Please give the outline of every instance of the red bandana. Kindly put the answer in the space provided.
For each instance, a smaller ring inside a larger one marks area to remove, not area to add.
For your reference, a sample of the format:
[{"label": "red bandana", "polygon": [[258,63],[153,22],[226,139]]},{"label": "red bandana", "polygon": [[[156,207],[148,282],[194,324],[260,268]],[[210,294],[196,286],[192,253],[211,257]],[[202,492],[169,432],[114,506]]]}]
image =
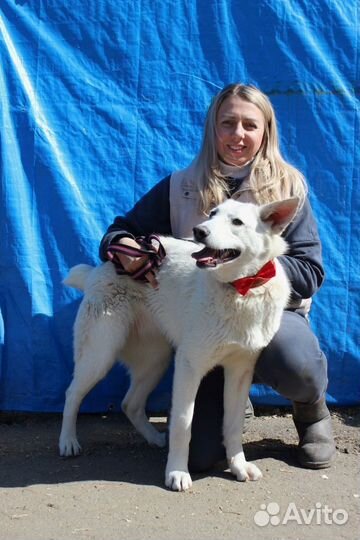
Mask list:
[{"label": "red bandana", "polygon": [[248,277],[244,277],[237,280],[231,283],[235,288],[242,296],[246,295],[251,288],[259,287],[263,285],[276,275],[276,267],[274,261],[269,261],[260,269],[256,275]]}]

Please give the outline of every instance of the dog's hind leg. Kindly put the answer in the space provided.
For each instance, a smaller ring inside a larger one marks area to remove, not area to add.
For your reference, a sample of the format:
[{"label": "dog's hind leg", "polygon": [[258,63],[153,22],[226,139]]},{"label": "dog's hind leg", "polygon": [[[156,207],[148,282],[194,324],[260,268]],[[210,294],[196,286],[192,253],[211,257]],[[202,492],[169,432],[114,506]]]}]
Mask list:
[{"label": "dog's hind leg", "polygon": [[122,403],[122,409],[135,428],[142,434],[149,444],[161,447],[165,446],[166,442],[166,434],[158,431],[149,421],[145,411],[146,403],[148,396],[157,385],[169,364],[172,352],[171,348],[167,341],[154,329],[150,334],[139,340],[139,336],[133,336],[127,344],[123,352],[124,362],[130,366],[131,381],[129,389]]},{"label": "dog's hind leg", "polygon": [[61,432],[59,442],[59,450],[61,456],[77,455],[82,451],[76,435],[76,423],[78,411],[82,401],[88,393],[109,371],[115,362],[122,346],[128,331],[125,324],[116,317],[101,317],[91,322],[86,331],[86,336],[82,333],[83,328],[78,328],[75,333],[75,364],[73,380],[67,390]]},{"label": "dog's hind leg", "polygon": [[225,364],[224,409],[224,442],[229,466],[232,473],[239,481],[254,480],[258,480],[263,475],[255,464],[246,461],[242,444],[242,438],[245,416],[246,405],[257,355],[246,355],[245,358],[239,357],[230,362]]}]

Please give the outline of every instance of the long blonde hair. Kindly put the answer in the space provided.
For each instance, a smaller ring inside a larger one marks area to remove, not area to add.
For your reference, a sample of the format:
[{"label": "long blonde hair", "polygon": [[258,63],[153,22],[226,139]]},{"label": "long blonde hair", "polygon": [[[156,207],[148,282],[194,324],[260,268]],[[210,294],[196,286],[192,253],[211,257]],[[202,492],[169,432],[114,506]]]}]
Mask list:
[{"label": "long blonde hair", "polygon": [[293,196],[298,196],[302,205],[307,193],[307,186],[303,175],[294,167],[285,161],[280,152],[277,126],[274,110],[270,101],[267,96],[254,86],[239,84],[232,84],[227,86],[218,94],[214,98],[207,113],[201,149],[195,161],[196,175],[200,196],[200,210],[207,215],[211,208],[224,200],[228,190],[227,182],[221,172],[219,157],[216,148],[216,125],[218,112],[222,103],[230,96],[236,96],[257,106],[263,114],[265,125],[263,139],[260,148],[252,162],[249,179],[254,198],[258,204],[262,204],[284,199]]}]

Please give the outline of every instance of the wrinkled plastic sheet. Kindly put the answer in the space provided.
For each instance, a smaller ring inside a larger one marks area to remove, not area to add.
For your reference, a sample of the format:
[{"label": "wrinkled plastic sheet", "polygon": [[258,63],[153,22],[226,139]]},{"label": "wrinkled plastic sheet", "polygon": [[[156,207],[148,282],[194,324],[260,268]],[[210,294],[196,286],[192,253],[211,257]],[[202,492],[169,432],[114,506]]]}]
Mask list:
[{"label": "wrinkled plastic sheet", "polygon": [[[86,2],[79,0],[2,0],[0,8],[1,179],[0,340],[0,408],[4,410],[62,411],[65,391],[72,377],[72,327],[81,295],[63,286],[62,280],[71,266],[80,262],[98,264],[98,242],[115,215],[125,212],[150,187],[173,170],[187,165],[199,147],[205,112],[213,95],[228,82],[241,81],[258,85],[271,98],[278,116],[283,151],[287,159],[303,171],[309,182],[312,204],[319,222],[327,274],[326,283],[316,298],[310,321],[329,360],[328,402],[341,405],[360,403],[359,350],[359,127],[358,102],[359,60],[358,45],[359,13],[356,0],[308,1],[246,0],[241,2],[216,0],[173,1],[101,0]],[[118,365],[85,399],[82,411],[118,410],[129,381],[125,370]],[[169,406],[172,374],[171,369],[149,400],[150,409],[161,410]],[[286,404],[285,400],[265,386],[252,387],[253,402],[264,404]]]}]

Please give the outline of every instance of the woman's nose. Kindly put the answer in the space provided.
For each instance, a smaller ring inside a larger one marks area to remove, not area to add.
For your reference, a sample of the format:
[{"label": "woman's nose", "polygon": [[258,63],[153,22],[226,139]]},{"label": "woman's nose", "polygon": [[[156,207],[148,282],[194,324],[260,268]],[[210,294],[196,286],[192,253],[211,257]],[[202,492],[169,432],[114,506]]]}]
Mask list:
[{"label": "woman's nose", "polygon": [[240,122],[236,124],[234,131],[234,135],[240,137],[240,138],[244,136],[245,131],[241,122]]}]

